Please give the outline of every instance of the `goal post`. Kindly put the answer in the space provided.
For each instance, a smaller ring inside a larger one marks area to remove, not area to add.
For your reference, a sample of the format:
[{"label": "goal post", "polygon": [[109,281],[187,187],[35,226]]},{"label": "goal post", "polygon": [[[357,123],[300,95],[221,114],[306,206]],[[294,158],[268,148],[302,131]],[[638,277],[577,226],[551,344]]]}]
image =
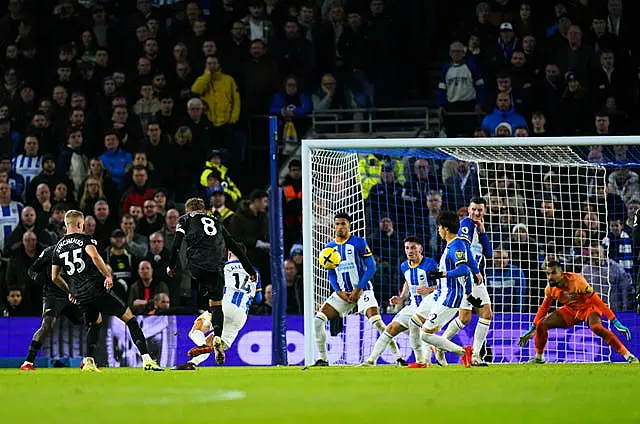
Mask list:
[{"label": "goal post", "polygon": [[[463,163],[467,172],[465,184],[474,184],[477,195],[486,199],[492,221],[487,230],[495,250],[510,241],[509,249],[515,246],[520,250],[508,253],[542,260],[567,255],[576,232],[595,219],[597,226],[584,237],[586,245],[601,241],[601,231],[607,228],[607,205],[587,202],[598,188],[606,187],[606,169],[600,164],[589,162],[580,151],[595,145],[609,146],[638,144],[640,140],[632,136],[618,137],[510,138],[320,139],[302,140],[303,232],[303,283],[305,365],[315,362],[314,314],[331,291],[325,272],[317,262],[318,253],[332,237],[332,216],[338,212],[347,212],[353,217],[352,233],[365,238],[373,237],[382,218],[389,216],[402,235],[427,236],[433,223],[425,203],[416,200],[407,191],[415,182],[420,188],[422,195],[439,192],[441,203],[449,186],[441,181],[424,185],[412,180],[415,161],[421,159],[439,175],[449,167]],[[522,362],[533,352],[533,344],[519,352],[514,346],[518,340],[512,338],[529,324],[543,296],[538,286],[544,282],[539,274],[526,273],[530,285],[520,291],[497,286],[489,288],[497,311],[488,340],[500,362]],[[330,362],[348,364],[360,362],[368,355],[378,335],[365,320],[357,316],[345,317],[344,331],[338,336],[328,337]],[[611,350],[588,332],[578,331],[549,343],[552,358],[573,363],[610,360]],[[369,191],[376,181],[363,174],[368,154],[386,158],[397,179],[406,178],[401,196],[373,197]],[[386,296],[403,283],[394,264],[382,271],[378,268],[376,293],[383,315]],[[531,249],[525,247],[526,236],[516,244],[513,231],[534,233],[539,239]],[[467,206],[469,190],[454,200],[447,199],[442,209]],[[406,357],[411,353],[407,340],[398,339],[398,343]],[[595,287],[606,302],[609,284]],[[579,270],[573,260],[565,259],[567,271]],[[541,263],[531,263],[530,270],[540,274]],[[505,270],[494,266],[490,270],[493,278]],[[404,261],[404,253],[400,252],[399,262]]]}]

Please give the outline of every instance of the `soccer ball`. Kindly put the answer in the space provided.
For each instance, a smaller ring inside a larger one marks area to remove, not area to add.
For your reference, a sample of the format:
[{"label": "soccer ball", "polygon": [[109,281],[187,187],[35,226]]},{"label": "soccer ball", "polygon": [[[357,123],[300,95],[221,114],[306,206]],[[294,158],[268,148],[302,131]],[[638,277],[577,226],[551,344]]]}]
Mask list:
[{"label": "soccer ball", "polygon": [[334,269],[340,264],[341,258],[340,254],[335,247],[327,247],[320,252],[319,258],[318,258],[321,266],[326,269]]}]

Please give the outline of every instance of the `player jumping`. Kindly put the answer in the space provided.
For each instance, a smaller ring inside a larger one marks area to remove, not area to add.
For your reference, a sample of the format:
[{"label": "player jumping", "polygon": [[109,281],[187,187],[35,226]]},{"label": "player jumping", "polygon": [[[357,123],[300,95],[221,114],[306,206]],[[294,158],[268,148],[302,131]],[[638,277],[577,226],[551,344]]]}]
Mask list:
[{"label": "player jumping", "polygon": [[[484,282],[484,273],[486,266],[486,259],[492,258],[493,252],[489,238],[485,230],[483,220],[486,209],[486,202],[484,198],[475,197],[470,200],[468,208],[469,216],[461,220],[458,236],[468,244],[469,264],[477,278],[476,283],[472,287],[472,294],[481,300],[482,304],[477,311],[479,317],[474,334],[472,366],[487,366],[480,354],[482,348],[485,342],[492,318],[492,312],[491,303],[487,288]],[[463,299],[458,317],[449,324],[443,333],[444,337],[450,340],[463,328],[470,322],[472,314],[472,305],[467,301]],[[436,350],[436,359],[442,366],[446,365],[446,360],[443,353]]]},{"label": "player jumping", "polygon": [[[546,271],[548,283],[545,289],[545,298],[527,332],[520,337],[518,344],[522,347],[526,345],[531,337],[535,334],[536,355],[528,363],[545,364],[543,353],[548,339],[548,330],[556,328],[569,328],[581,322],[585,321],[591,330],[625,358],[628,363],[637,363],[638,359],[625,347],[615,334],[603,326],[601,320],[602,314],[612,323],[617,330],[625,335],[627,340],[631,339],[631,331],[616,318],[614,313],[601,299],[581,274],[564,272],[562,266],[559,262],[553,261],[547,264]],[[554,299],[562,306],[552,313],[547,315]]]},{"label": "player jumping", "polygon": [[[473,307],[481,307],[481,300],[472,295],[472,272],[468,265],[468,249],[466,243],[457,237],[460,226],[456,213],[449,211],[443,211],[439,217],[438,224],[439,235],[447,244],[440,260],[439,271],[432,271],[426,276],[430,281],[437,280],[437,287],[435,293],[433,306],[427,310],[419,308],[411,318],[410,339],[414,349],[419,346],[419,339],[443,351],[452,352],[461,356],[463,365],[467,367],[471,367],[472,353],[472,346],[461,347],[442,336],[434,334],[455,316],[462,302],[466,298]],[[425,368],[427,363],[420,363],[418,358],[414,368]]]},{"label": "player jumping", "polygon": [[[380,314],[378,303],[375,297],[370,280],[375,275],[376,265],[372,253],[365,240],[360,237],[351,235],[350,230],[351,217],[346,213],[337,213],[334,218],[334,224],[335,240],[328,243],[325,247],[332,247],[338,250],[342,259],[336,270],[328,270],[328,276],[333,292],[326,300],[316,314],[314,322],[316,343],[320,356],[313,366],[328,366],[325,325],[328,320],[350,313],[356,305],[357,313],[364,313],[373,327],[383,334],[385,330],[385,325]],[[389,345],[396,358],[397,363],[402,366],[406,365],[395,341],[391,340]]]},{"label": "player jumping", "polygon": [[[87,355],[84,359],[83,371],[90,371],[99,372],[94,360],[94,356],[103,319],[103,315],[112,315],[118,317],[127,325],[132,338],[142,357],[144,370],[163,371],[148,353],[146,339],[137,321],[131,311],[122,300],[110,291],[113,283],[110,271],[97,251],[97,243],[95,239],[83,233],[84,229],[84,215],[78,210],[69,210],[65,215],[64,220],[67,232],[56,245],[52,257],[52,281],[66,293],[71,295],[82,311],[88,324],[87,339]],[[69,283],[62,278],[62,270]]]},{"label": "player jumping", "polygon": [[19,369],[24,370],[34,370],[35,367],[33,363],[43,343],[52,331],[59,316],[64,315],[75,325],[80,325],[83,321],[82,313],[78,306],[72,303],[67,296],[57,285],[53,284],[50,273],[52,262],[52,256],[55,246],[50,246],[44,249],[28,270],[28,274],[31,279],[35,281],[42,277],[44,279],[43,286],[43,312],[41,326],[34,334],[28,350],[28,353],[24,362]]},{"label": "player jumping", "polygon": [[[258,270],[255,271],[258,277],[256,282],[251,281],[250,276],[244,269],[238,259],[233,253],[229,252],[229,261],[225,264],[224,271],[225,285],[222,306],[224,314],[224,325],[221,337],[224,349],[228,350],[235,340],[239,332],[246,323],[249,308],[254,301],[258,303],[262,302],[262,290]],[[191,339],[198,346],[188,351],[188,356],[192,358],[186,363],[176,367],[176,370],[195,370],[197,366],[209,358],[214,345],[214,337],[211,313],[207,311],[200,315],[195,321],[189,335]],[[240,243],[239,245],[244,252],[244,247]]]},{"label": "player jumping", "polygon": [[208,300],[214,336],[213,341],[216,363],[221,364],[225,362],[224,344],[221,338],[225,321],[222,303],[225,281],[223,269],[227,260],[227,250],[233,252],[239,260],[252,282],[257,281],[257,274],[245,253],[225,228],[215,217],[209,215],[203,200],[199,198],[190,198],[185,204],[185,214],[179,218],[167,273],[170,277],[173,276],[183,238],[186,238],[187,252],[192,279],[198,286],[200,291]]},{"label": "player jumping", "polygon": [[[377,360],[396,335],[408,330],[411,317],[422,302],[433,302],[435,285],[428,286],[427,274],[437,269],[437,264],[433,259],[423,256],[423,249],[422,244],[416,236],[409,236],[404,239],[404,246],[407,259],[400,266],[401,272],[405,280],[400,296],[393,296],[390,300],[392,305],[404,304],[406,300],[410,300],[408,304],[399,311],[376,342],[368,359],[360,365],[364,366],[374,366]],[[421,343],[414,353],[418,363],[426,363],[424,357],[426,348]]]}]

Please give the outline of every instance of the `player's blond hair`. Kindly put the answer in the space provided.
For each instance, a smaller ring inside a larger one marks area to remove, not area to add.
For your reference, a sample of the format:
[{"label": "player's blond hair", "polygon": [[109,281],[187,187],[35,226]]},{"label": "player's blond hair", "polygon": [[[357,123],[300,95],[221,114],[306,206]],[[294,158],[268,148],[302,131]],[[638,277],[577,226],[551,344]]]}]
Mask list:
[{"label": "player's blond hair", "polygon": [[77,227],[77,223],[80,219],[84,220],[84,215],[81,211],[75,210],[71,209],[73,210],[69,210],[65,213],[64,220],[66,228],[75,228]]},{"label": "player's blond hair", "polygon": [[188,212],[202,211],[206,210],[206,207],[203,199],[199,198],[191,198],[186,201],[185,206],[185,211]]}]

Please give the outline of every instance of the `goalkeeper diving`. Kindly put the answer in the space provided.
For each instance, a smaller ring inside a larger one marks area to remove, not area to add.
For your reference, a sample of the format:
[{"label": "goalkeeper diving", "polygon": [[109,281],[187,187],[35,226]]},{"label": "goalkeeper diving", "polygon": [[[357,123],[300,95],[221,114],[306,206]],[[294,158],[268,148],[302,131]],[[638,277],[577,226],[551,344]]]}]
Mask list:
[{"label": "goalkeeper diving", "polygon": [[[559,262],[554,261],[547,263],[546,270],[548,284],[545,289],[545,298],[527,332],[521,336],[518,343],[521,347],[526,345],[531,337],[535,336],[536,355],[528,363],[545,364],[544,351],[548,338],[548,330],[555,328],[569,328],[581,322],[585,322],[591,330],[626,359],[627,363],[638,363],[638,359],[625,347],[615,334],[602,325],[602,315],[606,317],[620,333],[624,334],[627,340],[631,340],[631,331],[616,318],[614,313],[602,300],[581,274],[576,273],[564,272],[562,266]],[[550,314],[548,313],[554,300],[562,306]]]}]

